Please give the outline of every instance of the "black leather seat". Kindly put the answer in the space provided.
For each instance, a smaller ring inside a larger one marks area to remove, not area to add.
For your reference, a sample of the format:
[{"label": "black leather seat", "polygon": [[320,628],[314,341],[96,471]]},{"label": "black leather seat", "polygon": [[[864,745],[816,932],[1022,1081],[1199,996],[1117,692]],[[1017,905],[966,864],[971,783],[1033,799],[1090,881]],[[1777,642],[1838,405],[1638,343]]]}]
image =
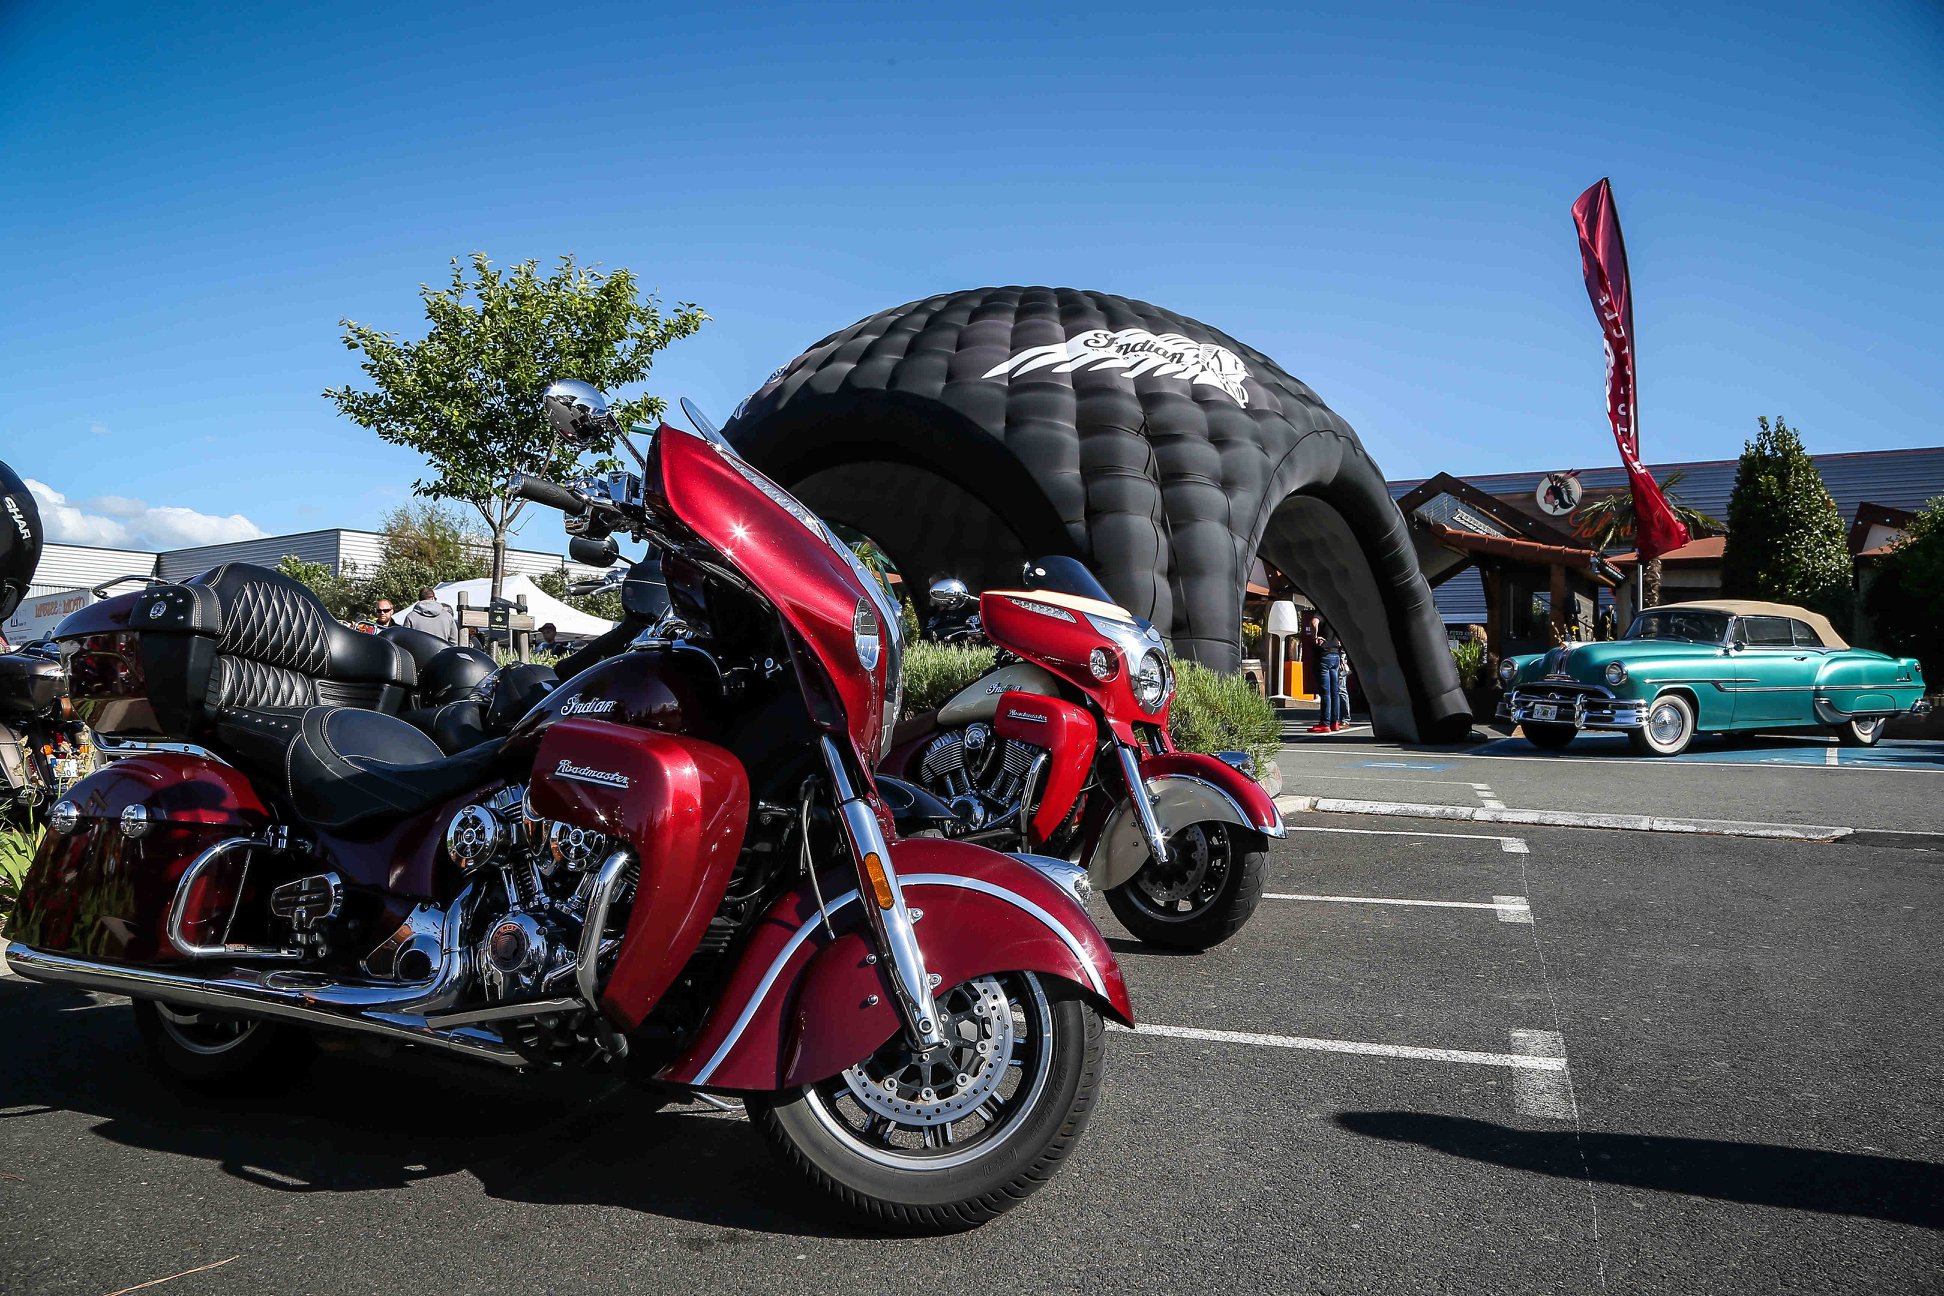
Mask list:
[{"label": "black leather seat", "polygon": [[293,811],[308,824],[330,832],[353,833],[426,810],[463,795],[494,777],[504,740],[493,738],[449,757],[427,736],[398,718],[359,708],[319,706],[241,711],[227,714],[218,723],[218,737],[243,769],[280,791]]}]

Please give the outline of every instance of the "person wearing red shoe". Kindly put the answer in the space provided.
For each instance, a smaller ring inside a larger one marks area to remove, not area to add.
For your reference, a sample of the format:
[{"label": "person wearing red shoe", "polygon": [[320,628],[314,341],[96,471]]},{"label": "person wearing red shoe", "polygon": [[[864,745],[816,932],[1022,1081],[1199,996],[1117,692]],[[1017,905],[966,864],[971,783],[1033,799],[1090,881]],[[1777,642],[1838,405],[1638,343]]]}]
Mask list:
[{"label": "person wearing red shoe", "polygon": [[1341,673],[1343,661],[1342,645],[1332,628],[1326,624],[1318,634],[1320,672],[1319,691],[1322,711],[1319,724],[1313,732],[1335,732],[1341,729],[1344,717]]}]

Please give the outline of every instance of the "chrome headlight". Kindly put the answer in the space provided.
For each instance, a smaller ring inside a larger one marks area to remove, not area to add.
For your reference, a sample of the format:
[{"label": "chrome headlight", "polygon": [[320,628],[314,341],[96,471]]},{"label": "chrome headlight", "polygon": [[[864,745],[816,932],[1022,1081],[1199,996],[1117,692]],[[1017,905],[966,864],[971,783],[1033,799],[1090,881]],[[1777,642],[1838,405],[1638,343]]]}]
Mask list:
[{"label": "chrome headlight", "polygon": [[1157,650],[1150,649],[1142,656],[1139,667],[1131,679],[1130,684],[1137,703],[1149,714],[1158,713],[1172,692],[1172,680],[1164,655]]},{"label": "chrome headlight", "polygon": [[878,616],[867,602],[860,600],[856,606],[853,619],[854,645],[860,665],[867,671],[874,671],[881,659],[883,646]]},{"label": "chrome headlight", "polygon": [[1518,667],[1515,661],[1509,658],[1501,661],[1497,671],[1501,681],[1506,684],[1510,684],[1515,678],[1518,673]]},{"label": "chrome headlight", "polygon": [[1619,661],[1615,661],[1606,665],[1604,669],[1604,677],[1607,684],[1616,687],[1626,682],[1628,678],[1628,672],[1624,663]]},{"label": "chrome headlight", "polygon": [[1096,648],[1091,651],[1089,658],[1089,671],[1095,678],[1104,682],[1113,678],[1118,670],[1118,662],[1115,654],[1104,648]]}]

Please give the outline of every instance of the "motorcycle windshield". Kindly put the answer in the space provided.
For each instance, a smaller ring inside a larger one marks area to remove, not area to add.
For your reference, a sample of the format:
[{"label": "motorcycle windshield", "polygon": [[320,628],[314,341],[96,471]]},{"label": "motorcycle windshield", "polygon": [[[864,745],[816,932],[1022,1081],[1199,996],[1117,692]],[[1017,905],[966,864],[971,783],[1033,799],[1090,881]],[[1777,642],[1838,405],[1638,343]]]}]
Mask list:
[{"label": "motorcycle windshield", "polygon": [[881,758],[901,701],[902,634],[898,614],[889,595],[815,514],[741,458],[727,443],[663,424],[654,439],[649,470],[659,472],[664,501],[679,520],[720,555],[776,608],[827,679],[842,717],[833,723],[815,696],[806,696],[820,722],[842,727],[866,772]]},{"label": "motorcycle windshield", "polygon": [[1024,589],[1064,594],[1107,604],[1116,603],[1087,568],[1075,558],[1056,555],[1039,559],[1027,564],[1024,571],[1022,585]]}]

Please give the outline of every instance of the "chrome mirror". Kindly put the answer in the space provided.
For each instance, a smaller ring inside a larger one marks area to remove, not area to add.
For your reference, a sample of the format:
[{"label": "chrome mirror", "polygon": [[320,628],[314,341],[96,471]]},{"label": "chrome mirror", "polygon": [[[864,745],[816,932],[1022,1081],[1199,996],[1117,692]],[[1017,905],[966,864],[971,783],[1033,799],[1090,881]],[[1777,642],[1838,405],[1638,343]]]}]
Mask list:
[{"label": "chrome mirror", "polygon": [[591,384],[576,379],[561,379],[550,384],[543,395],[543,406],[550,423],[561,438],[574,445],[606,444],[619,434],[620,429],[603,393]]},{"label": "chrome mirror", "polygon": [[942,610],[949,610],[960,606],[970,600],[970,593],[964,582],[956,578],[946,578],[933,582],[929,588],[928,597],[931,605]]}]

